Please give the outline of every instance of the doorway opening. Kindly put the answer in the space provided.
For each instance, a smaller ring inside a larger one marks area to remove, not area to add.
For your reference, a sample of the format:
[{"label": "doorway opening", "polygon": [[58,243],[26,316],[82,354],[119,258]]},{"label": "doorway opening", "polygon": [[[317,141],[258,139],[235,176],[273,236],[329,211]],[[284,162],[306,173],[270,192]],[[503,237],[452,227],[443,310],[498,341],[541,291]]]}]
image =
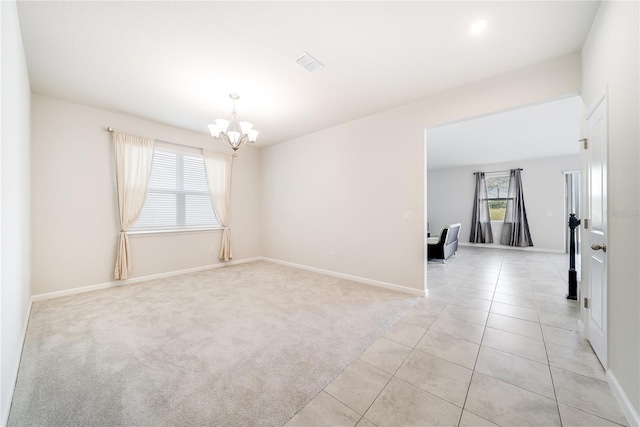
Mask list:
[{"label": "doorway opening", "polygon": [[[579,147],[576,141],[580,138],[581,100],[578,95],[537,104],[524,106],[432,127],[425,129],[425,283],[428,279],[430,265],[432,272],[448,268],[427,260],[427,232],[433,237],[448,224],[461,224],[458,245],[498,249],[539,251],[566,254],[568,250],[568,213],[579,213],[580,174],[562,175],[566,171],[578,171],[580,167]],[[507,172],[516,168],[523,168],[523,182],[527,215],[534,245],[534,248],[514,248],[499,244],[503,221],[492,219],[493,244],[469,244],[469,234],[471,229],[474,193],[474,172]],[[451,258],[447,263],[455,264]]]}]

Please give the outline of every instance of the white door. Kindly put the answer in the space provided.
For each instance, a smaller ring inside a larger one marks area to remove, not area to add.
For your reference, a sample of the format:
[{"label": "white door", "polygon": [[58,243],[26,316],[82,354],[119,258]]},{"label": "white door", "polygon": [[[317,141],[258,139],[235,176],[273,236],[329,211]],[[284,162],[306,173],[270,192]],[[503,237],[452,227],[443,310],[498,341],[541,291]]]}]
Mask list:
[{"label": "white door", "polygon": [[588,144],[587,155],[589,160],[588,164],[589,183],[588,198],[590,217],[590,223],[586,231],[590,249],[588,256],[589,280],[588,299],[588,338],[603,367],[607,366],[607,272],[608,266],[607,257],[607,129],[606,98],[603,98],[587,119],[588,137]]}]

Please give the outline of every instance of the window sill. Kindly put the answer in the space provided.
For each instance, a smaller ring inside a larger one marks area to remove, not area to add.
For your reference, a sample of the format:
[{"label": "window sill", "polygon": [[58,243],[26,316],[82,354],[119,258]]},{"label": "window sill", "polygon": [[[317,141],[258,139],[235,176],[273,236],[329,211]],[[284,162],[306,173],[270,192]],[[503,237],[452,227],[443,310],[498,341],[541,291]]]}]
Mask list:
[{"label": "window sill", "polygon": [[191,234],[201,232],[206,232],[219,231],[223,230],[223,227],[212,227],[210,228],[184,229],[153,230],[135,231],[130,231],[126,233],[131,237],[140,237],[153,236],[168,235],[187,234]]}]

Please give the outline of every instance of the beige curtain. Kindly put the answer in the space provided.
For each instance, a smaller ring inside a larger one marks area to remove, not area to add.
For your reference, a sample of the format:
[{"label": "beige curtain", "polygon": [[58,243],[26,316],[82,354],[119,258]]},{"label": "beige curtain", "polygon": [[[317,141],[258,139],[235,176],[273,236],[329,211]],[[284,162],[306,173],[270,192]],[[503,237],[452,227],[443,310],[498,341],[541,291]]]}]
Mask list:
[{"label": "beige curtain", "polygon": [[232,259],[232,254],[229,228],[230,210],[231,178],[233,156],[229,154],[209,152],[204,152],[204,161],[208,182],[209,192],[217,218],[220,223],[223,227],[223,231],[219,256],[220,260],[228,261]]},{"label": "beige curtain", "polygon": [[114,274],[117,280],[126,280],[131,269],[131,256],[127,231],[137,220],[145,203],[154,150],[154,140],[114,131],[112,135],[115,150],[116,184],[120,224],[120,232]]}]

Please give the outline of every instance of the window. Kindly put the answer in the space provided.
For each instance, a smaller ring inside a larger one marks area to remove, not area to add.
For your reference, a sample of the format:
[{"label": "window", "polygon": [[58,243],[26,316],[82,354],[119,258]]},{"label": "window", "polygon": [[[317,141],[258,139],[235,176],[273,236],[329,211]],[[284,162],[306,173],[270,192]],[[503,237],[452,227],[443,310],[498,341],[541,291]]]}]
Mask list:
[{"label": "window", "polygon": [[504,221],[508,197],[509,175],[495,175],[497,176],[486,177],[487,196],[490,218],[491,221]]},{"label": "window", "polygon": [[135,225],[130,230],[134,232],[155,231],[172,231],[216,228],[221,227],[215,215],[209,194],[203,156],[197,152],[175,150],[167,147],[163,144],[156,144],[153,157],[146,201],[140,216]]}]

